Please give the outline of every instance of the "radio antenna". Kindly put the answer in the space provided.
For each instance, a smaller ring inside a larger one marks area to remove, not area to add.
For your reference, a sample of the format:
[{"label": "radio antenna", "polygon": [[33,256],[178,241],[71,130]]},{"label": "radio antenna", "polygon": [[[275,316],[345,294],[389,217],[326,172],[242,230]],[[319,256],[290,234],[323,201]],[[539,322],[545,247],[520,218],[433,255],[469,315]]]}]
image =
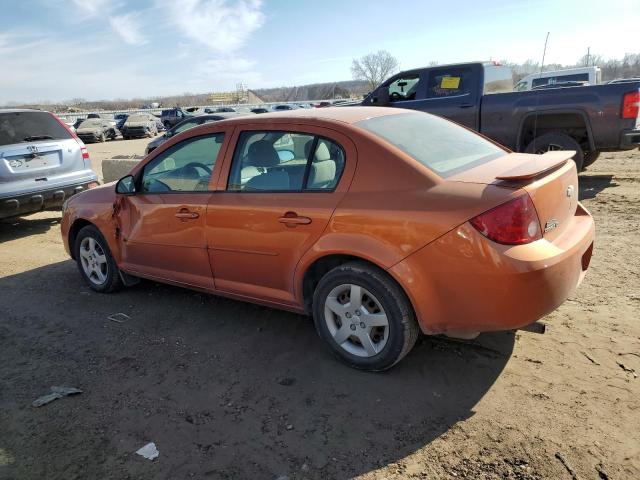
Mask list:
[{"label": "radio antenna", "polygon": [[[537,129],[538,115],[537,111],[539,106],[540,96],[539,91],[536,100],[536,110],[534,120],[533,140],[534,144],[534,154],[536,150],[535,148],[536,146]],[[540,69],[540,74],[544,73],[543,72],[544,65],[546,54],[547,45],[550,33],[548,31],[545,40],[542,58]]]}]

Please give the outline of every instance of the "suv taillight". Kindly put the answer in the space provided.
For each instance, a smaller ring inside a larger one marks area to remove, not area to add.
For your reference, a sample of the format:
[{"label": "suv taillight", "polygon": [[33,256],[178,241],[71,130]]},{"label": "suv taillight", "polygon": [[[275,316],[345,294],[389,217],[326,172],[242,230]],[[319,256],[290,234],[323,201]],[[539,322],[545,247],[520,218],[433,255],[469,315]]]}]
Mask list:
[{"label": "suv taillight", "polygon": [[510,245],[526,244],[542,238],[539,219],[533,203],[527,193],[496,207],[471,219],[470,223],[484,236],[498,243]]},{"label": "suv taillight", "polygon": [[64,127],[77,142],[79,144],[83,160],[90,160],[89,154],[87,148],[84,143],[70,127],[56,115],[51,113],[51,115],[55,118],[58,123]]},{"label": "suv taillight", "polygon": [[630,92],[625,94],[623,98],[622,114],[622,118],[629,119],[634,119],[640,117],[640,91],[636,91],[634,92]]}]

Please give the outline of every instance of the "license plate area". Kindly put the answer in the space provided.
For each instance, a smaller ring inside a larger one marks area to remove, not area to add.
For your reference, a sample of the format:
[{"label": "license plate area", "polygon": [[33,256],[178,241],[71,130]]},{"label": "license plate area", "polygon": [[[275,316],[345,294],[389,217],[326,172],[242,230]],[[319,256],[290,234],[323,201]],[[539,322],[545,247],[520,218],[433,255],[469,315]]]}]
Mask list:
[{"label": "license plate area", "polygon": [[14,173],[19,173],[48,168],[55,167],[60,165],[60,151],[53,151],[34,154],[29,154],[9,156],[5,156],[4,159],[10,171]]}]

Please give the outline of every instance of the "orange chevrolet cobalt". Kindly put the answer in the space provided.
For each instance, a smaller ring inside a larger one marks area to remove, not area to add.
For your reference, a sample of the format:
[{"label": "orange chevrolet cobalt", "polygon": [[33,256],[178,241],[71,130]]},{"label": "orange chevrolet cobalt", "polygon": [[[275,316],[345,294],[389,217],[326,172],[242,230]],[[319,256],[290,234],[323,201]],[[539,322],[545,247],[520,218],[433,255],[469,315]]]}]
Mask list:
[{"label": "orange chevrolet cobalt", "polygon": [[551,151],[541,155],[513,153],[477,134],[444,119],[424,113],[394,108],[347,107],[283,112],[235,118],[190,129],[162,144],[115,184],[107,184],[71,197],[64,206],[62,233],[65,246],[89,286],[97,292],[111,292],[146,278],[314,316],[317,332],[335,354],[352,367],[381,371],[394,365],[411,350],[419,333],[472,337],[478,333],[527,327],[559,306],[576,289],[587,271],[593,247],[594,223],[588,211],[578,201],[578,179],[572,151]]}]

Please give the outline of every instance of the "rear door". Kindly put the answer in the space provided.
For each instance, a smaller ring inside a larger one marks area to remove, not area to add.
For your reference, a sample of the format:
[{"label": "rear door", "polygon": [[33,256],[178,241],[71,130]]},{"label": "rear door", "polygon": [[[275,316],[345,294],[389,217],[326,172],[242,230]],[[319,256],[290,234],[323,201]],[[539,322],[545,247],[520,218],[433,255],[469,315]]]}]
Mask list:
[{"label": "rear door", "polygon": [[447,118],[477,131],[479,127],[479,97],[482,91],[482,65],[466,65],[464,66],[439,67],[428,69],[428,77],[425,90],[425,111]]},{"label": "rear door", "polygon": [[357,161],[355,147],[347,137],[335,131],[318,127],[297,125],[276,125],[266,128],[263,123],[252,129],[249,125],[237,130],[225,160],[225,168],[219,184],[219,191],[211,197],[207,212],[207,235],[211,262],[217,290],[284,304],[295,304],[293,282],[294,270],[302,255],[313,245],[323,232],[336,207],[348,189]]}]

